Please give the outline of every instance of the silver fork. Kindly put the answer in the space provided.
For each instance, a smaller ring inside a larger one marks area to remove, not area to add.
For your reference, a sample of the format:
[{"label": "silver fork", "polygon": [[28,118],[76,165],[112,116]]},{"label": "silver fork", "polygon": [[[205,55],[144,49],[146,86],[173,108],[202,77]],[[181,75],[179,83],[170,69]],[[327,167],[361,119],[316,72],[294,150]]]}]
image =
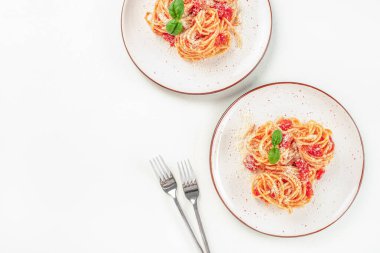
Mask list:
[{"label": "silver fork", "polygon": [[189,160],[185,161],[182,161],[177,163],[181,178],[183,188],[186,198],[192,203],[193,207],[197,220],[200,230],[203,242],[205,246],[206,252],[208,253],[210,252],[206,236],[204,231],[199,212],[198,207],[197,201],[199,194],[199,189],[196,178]]},{"label": "silver fork", "polygon": [[203,253],[203,250],[198,241],[180,205],[177,198],[177,184],[175,179],[173,175],[161,156],[152,159],[150,162],[153,169],[160,182],[160,184],[162,188],[174,201],[187,227],[190,231],[192,236],[198,247],[201,251]]}]

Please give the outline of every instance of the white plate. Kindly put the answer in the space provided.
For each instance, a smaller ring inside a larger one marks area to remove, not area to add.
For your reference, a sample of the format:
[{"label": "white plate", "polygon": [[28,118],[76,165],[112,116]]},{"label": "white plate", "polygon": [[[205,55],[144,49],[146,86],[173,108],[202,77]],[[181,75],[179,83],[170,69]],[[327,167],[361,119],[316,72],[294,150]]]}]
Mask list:
[{"label": "white plate", "polygon": [[[360,187],[364,169],[364,152],[361,137],[358,129],[350,115],[334,98],[322,91],[308,85],[296,83],[275,83],[256,88],[237,99],[226,111],[219,122],[215,130],[211,146],[210,161],[211,173],[216,190],[225,205],[235,217],[253,229],[269,235],[285,237],[293,237],[311,234],[319,231],[329,226],[339,219],[347,210],[354,200]],[[242,166],[242,158],[238,148],[242,135],[250,123],[261,124],[269,120],[274,120],[281,116],[296,117],[302,121],[313,119],[332,130],[335,143],[335,156],[326,169],[326,174],[316,184],[314,190],[315,194],[311,202],[303,207],[294,209],[293,213],[289,213],[272,205],[268,206],[252,197],[251,192],[252,174]]]},{"label": "white plate", "polygon": [[270,39],[272,23],[271,9],[269,0],[239,0],[241,23],[237,29],[240,32],[242,40],[242,47],[239,48],[233,43],[230,49],[224,54],[198,62],[188,62],[184,60],[179,56],[174,48],[170,48],[168,44],[161,38],[152,32],[150,28],[144,20],[145,12],[153,10],[155,0],[125,0],[122,12],[121,24],[124,43],[128,53],[138,69],[150,79],[161,86],[177,92],[189,94],[206,94],[218,92],[233,86],[242,80],[253,71],[262,58],[267,48]]}]

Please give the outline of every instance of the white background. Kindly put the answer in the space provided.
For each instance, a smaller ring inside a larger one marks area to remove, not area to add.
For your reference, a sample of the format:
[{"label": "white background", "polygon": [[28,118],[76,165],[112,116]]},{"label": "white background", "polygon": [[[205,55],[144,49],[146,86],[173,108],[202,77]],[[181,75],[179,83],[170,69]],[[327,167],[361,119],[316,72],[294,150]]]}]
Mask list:
[{"label": "white background", "polygon": [[[134,66],[125,51],[120,32],[120,16],[122,1],[90,0],[0,0],[0,253],[21,252],[197,252],[193,243],[173,204],[161,190],[148,164],[148,159],[158,153],[162,154],[173,168],[178,159],[190,158],[195,168],[201,188],[200,208],[212,252],[320,252],[324,250],[379,252],[378,227],[380,223],[378,147],[380,65],[380,0],[313,0],[272,0],[273,34],[268,51],[258,69],[241,84],[231,90],[215,95],[198,97],[176,94],[159,87],[147,80]],[[350,111],[362,133],[366,154],[366,170],[361,190],[354,204],[344,217],[331,227],[317,234],[301,238],[287,239],[269,237],[251,230],[240,223],[226,210],[216,194],[210,177],[208,159],[211,136],[218,119],[229,104],[244,92],[259,85],[277,81],[297,81],[312,84],[330,93]]]}]

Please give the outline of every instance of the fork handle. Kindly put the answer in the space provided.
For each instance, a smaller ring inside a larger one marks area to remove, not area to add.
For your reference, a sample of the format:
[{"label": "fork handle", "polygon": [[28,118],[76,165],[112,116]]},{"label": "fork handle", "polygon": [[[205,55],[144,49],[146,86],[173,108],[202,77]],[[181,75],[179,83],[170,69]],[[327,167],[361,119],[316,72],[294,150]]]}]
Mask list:
[{"label": "fork handle", "polygon": [[181,206],[176,197],[173,198],[173,199],[183,219],[187,227],[191,233],[193,238],[201,252],[204,253],[204,252],[197,239],[184,213]]},{"label": "fork handle", "polygon": [[197,201],[195,201],[193,205],[193,206],[197,221],[201,234],[202,238],[206,251],[206,253],[210,253],[210,252],[207,240],[203,227],[200,215],[199,213]]}]

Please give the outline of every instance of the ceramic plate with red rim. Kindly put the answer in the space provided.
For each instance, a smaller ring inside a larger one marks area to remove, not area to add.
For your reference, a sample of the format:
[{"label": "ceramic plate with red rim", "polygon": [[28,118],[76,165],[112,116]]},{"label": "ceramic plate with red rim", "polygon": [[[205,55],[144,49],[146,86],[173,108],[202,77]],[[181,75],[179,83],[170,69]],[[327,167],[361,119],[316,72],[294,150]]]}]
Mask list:
[{"label": "ceramic plate with red rim", "polygon": [[218,92],[234,86],[250,74],[260,62],[268,46],[271,34],[272,22],[272,16],[269,0],[260,0],[238,1],[238,12],[240,23],[236,28],[241,38],[241,47],[238,47],[236,41],[233,37],[231,46],[225,53],[203,60],[192,62],[184,60],[178,55],[177,50],[161,37],[153,33],[150,27],[147,23],[144,18],[147,12],[151,12],[154,8],[155,0],[125,0],[122,11],[121,22],[122,34],[125,46],[130,57],[139,70],[146,76],[157,84],[173,91],[189,94],[208,94]]},{"label": "ceramic plate with red rim", "polygon": [[[359,131],[353,119],[341,104],[328,94],[309,85],[297,83],[273,83],[253,89],[236,100],[224,113],[215,130],[211,145],[210,156],[211,173],[214,185],[221,199],[230,212],[243,223],[255,230],[270,235],[284,237],[292,237],[308,235],[322,230],[335,222],[346,212],[353,202],[360,188],[364,170],[364,151]],[[241,140],[248,127],[253,124],[260,125],[270,120],[275,120],[280,117],[296,117],[302,122],[313,120],[330,129],[335,143],[334,157],[325,169],[325,175],[314,184],[314,195],[310,202],[302,207],[296,208],[290,213],[273,205],[267,205],[262,201],[253,197],[251,188],[254,174],[244,167],[241,151]]]}]

